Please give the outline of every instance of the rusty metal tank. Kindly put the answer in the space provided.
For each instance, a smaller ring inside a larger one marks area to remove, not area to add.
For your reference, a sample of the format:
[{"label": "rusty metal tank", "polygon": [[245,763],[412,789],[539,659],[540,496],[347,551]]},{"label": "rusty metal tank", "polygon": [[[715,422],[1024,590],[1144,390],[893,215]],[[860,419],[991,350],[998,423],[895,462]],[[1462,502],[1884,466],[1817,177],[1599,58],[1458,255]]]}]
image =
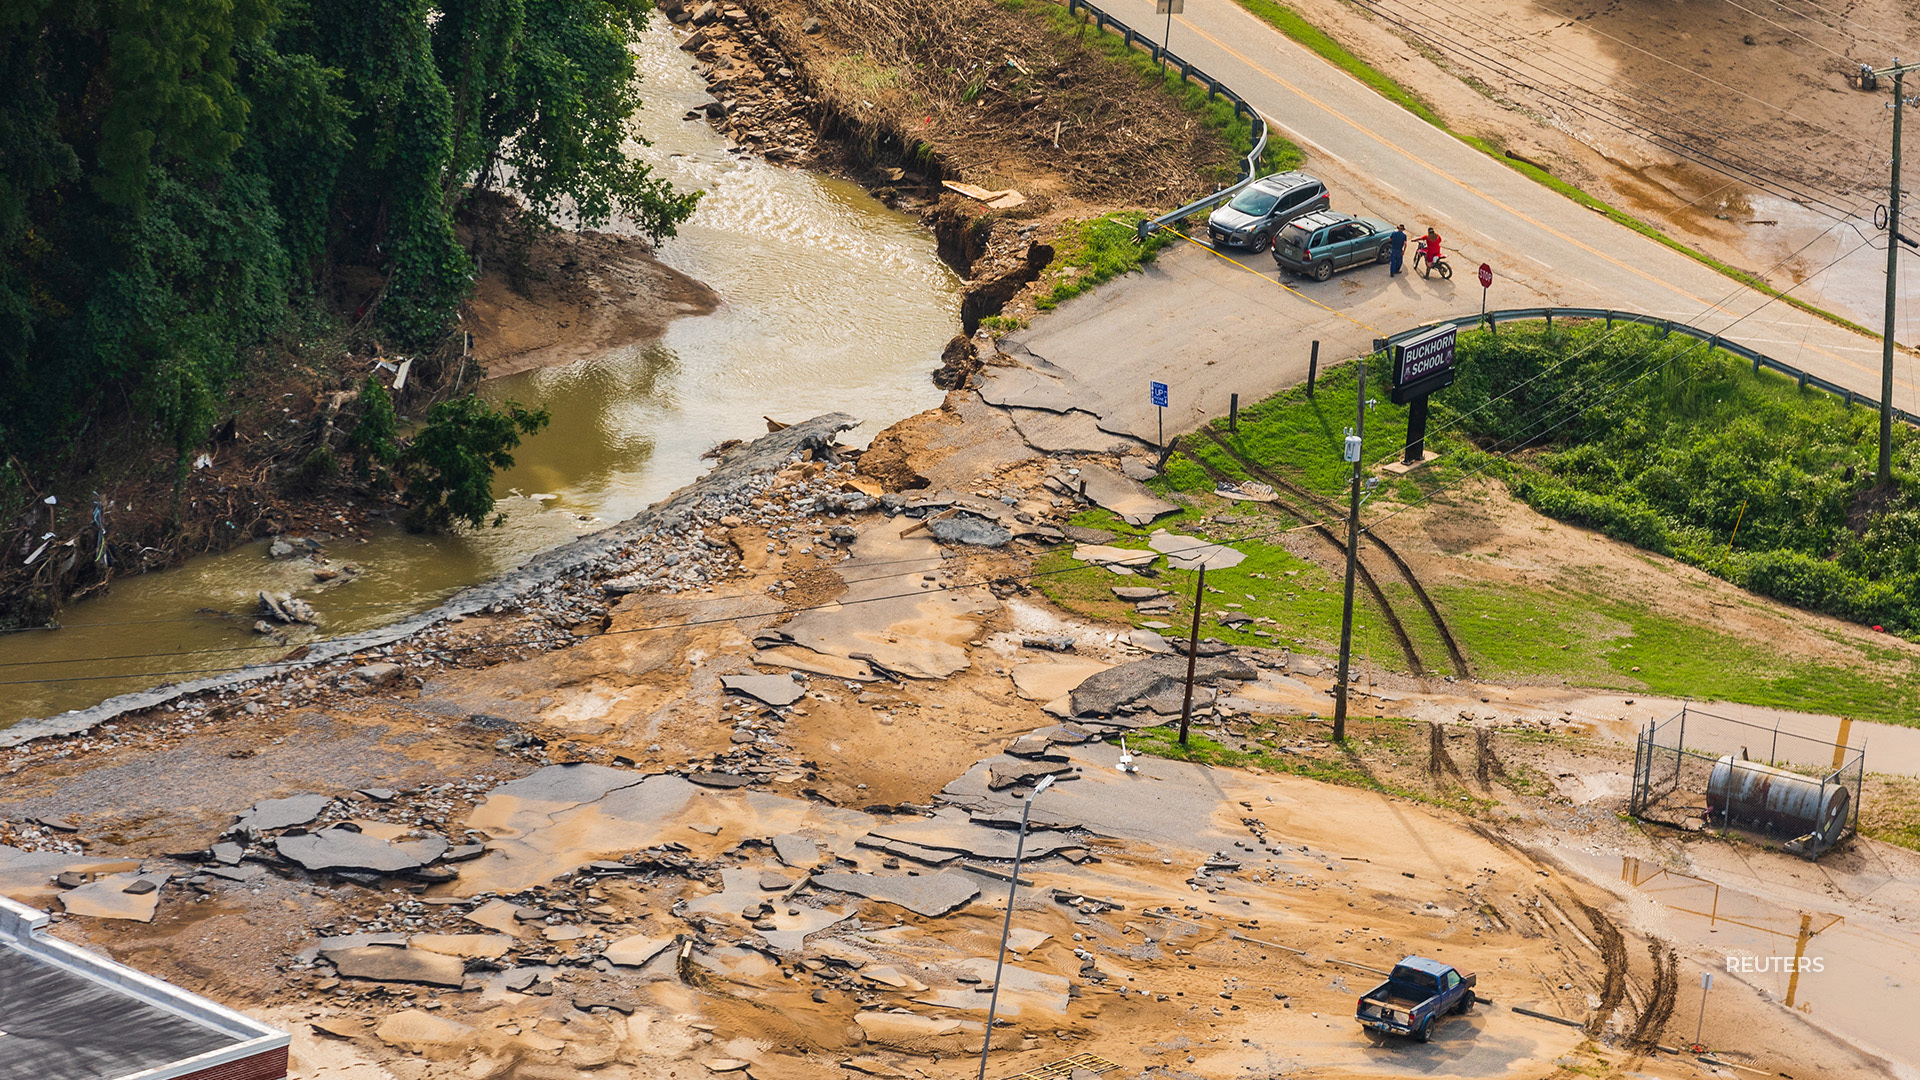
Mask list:
[{"label": "rusty metal tank", "polygon": [[1710,773],[1706,793],[1708,809],[1714,814],[1759,825],[1796,837],[1815,833],[1823,844],[1835,841],[1846,827],[1850,806],[1850,792],[1843,784],[1827,783],[1729,754],[1717,760]]}]

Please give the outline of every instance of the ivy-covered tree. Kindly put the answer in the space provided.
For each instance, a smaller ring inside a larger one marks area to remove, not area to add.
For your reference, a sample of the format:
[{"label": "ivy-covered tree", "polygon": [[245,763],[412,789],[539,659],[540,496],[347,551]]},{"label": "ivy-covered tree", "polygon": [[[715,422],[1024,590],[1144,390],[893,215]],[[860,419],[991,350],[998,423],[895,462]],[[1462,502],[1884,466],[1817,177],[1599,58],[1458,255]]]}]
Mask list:
[{"label": "ivy-covered tree", "polygon": [[512,452],[523,438],[543,428],[550,420],[548,409],[528,409],[510,400],[497,408],[474,395],[435,404],[426,424],[400,454],[398,472],[405,485],[408,529],[421,532],[447,532],[460,522],[476,528],[486,523],[496,504],[491,485],[494,473],[514,466]]},{"label": "ivy-covered tree", "polygon": [[638,92],[629,45],[652,8],[645,0],[0,0],[0,379],[0,455],[33,467],[66,462],[89,425],[145,430],[188,460],[247,353],[269,343],[285,324],[290,303],[328,295],[327,278],[345,266],[370,268],[383,284],[363,309],[356,297],[346,315],[369,315],[395,343],[420,348],[443,339],[471,286],[472,264],[456,239],[453,218],[474,184],[516,190],[536,216],[556,221],[567,206],[588,226],[624,212],[658,240],[691,213],[693,197],[674,192],[624,152]]}]

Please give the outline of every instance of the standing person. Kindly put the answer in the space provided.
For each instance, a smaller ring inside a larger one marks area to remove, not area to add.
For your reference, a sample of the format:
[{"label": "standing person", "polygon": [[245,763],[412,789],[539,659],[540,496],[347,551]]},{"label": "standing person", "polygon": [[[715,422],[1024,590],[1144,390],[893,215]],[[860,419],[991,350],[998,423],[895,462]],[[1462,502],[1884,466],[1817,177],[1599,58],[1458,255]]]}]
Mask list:
[{"label": "standing person", "polygon": [[1394,232],[1390,234],[1390,276],[1395,276],[1402,273],[1405,251],[1409,238],[1405,224],[1396,225]]}]

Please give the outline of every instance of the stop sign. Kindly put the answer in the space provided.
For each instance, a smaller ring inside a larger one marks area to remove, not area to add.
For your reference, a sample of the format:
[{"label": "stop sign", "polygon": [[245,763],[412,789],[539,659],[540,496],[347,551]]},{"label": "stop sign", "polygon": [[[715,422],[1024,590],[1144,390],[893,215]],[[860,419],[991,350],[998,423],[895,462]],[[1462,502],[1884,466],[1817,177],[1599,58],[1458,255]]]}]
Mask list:
[{"label": "stop sign", "polygon": [[1478,279],[1483,289],[1490,288],[1493,278],[1493,271],[1489,264],[1483,263],[1478,270]]}]

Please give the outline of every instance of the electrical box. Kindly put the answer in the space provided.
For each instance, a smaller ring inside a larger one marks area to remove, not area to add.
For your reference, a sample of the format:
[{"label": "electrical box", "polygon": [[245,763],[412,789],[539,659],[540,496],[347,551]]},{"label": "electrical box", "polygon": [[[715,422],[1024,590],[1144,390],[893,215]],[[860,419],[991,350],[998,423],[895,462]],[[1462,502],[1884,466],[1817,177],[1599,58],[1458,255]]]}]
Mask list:
[{"label": "electrical box", "polygon": [[1360,436],[1353,434],[1348,434],[1345,438],[1343,458],[1348,462],[1357,462],[1361,460],[1362,440]]}]

